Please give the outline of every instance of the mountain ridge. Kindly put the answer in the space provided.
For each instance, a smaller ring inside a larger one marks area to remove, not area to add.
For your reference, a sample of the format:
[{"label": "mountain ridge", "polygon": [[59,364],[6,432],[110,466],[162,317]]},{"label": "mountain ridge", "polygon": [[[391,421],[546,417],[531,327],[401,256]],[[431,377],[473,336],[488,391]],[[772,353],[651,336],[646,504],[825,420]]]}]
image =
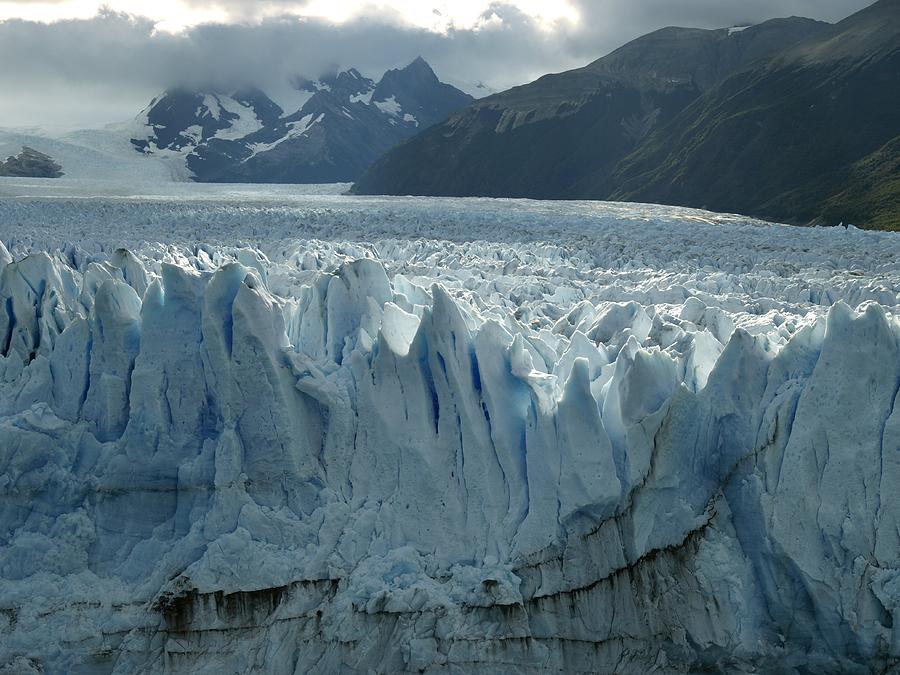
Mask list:
[{"label": "mountain ridge", "polygon": [[[604,170],[625,156],[654,128],[666,123],[702,93],[712,76],[707,74],[713,62],[738,68],[788,40],[796,41],[829,25],[806,19],[776,19],[741,31],[664,28],[639,38],[581,68],[542,77],[533,82],[479,100],[450,117],[445,123],[399,146],[378,161],[355,186],[354,191],[423,194],[555,198],[579,197],[577,184],[582,175]],[[411,163],[408,171],[398,171],[398,182],[381,181],[385,162],[406,161],[412,148],[417,147],[424,161]]]},{"label": "mountain ridge", "polygon": [[389,70],[378,83],[353,68],[313,80],[297,77],[294,87],[310,94],[298,111],[285,111],[261,90],[250,88],[234,92],[167,90],[145,109],[132,132],[132,146],[147,155],[181,153],[195,181],[208,182],[312,183],[353,181],[377,158],[393,145],[474,100],[470,95],[440,81],[429,65],[420,56],[405,68]]},{"label": "mountain ridge", "polygon": [[[665,28],[640,38],[577,70],[542,77],[534,82],[475,102],[441,125],[416,136],[386,154],[352,187],[355,193],[598,199],[654,202],[738,212],[797,224],[847,222],[867,212],[859,199],[841,209],[838,193],[864,194],[864,186],[843,185],[848,181],[864,181],[865,159],[900,133],[896,111],[900,105],[900,64],[896,56],[900,39],[898,0],[882,0],[834,25],[799,18],[775,19],[740,31]],[[859,223],[884,228],[897,220],[886,200],[879,212]],[[782,155],[791,159],[792,173],[778,169]],[[744,46],[730,57],[731,44]],[[760,166],[775,167],[768,174]]]},{"label": "mountain ridge", "polygon": [[[892,141],[900,132],[900,17],[897,0],[882,0],[828,29],[823,35],[793,47],[758,67],[729,79],[693,105],[624,161],[611,176],[599,179],[592,189],[613,199],[656,201],[734,211],[801,224],[855,222],[865,226],[897,228],[900,212],[896,203],[866,204],[865,185],[878,179],[867,174],[865,159],[879,152],[893,153],[893,167],[900,155]],[[879,166],[892,164],[882,156]],[[840,45],[833,52],[828,45]]]}]

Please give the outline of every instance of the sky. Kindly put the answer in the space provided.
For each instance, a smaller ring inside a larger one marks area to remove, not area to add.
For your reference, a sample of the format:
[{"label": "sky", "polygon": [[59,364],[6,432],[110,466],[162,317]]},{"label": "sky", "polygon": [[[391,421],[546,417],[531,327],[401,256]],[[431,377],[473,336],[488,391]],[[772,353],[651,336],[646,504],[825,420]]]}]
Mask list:
[{"label": "sky", "polygon": [[108,0],[103,6],[91,0],[0,0],[0,127],[46,127],[58,129],[92,127],[133,118],[159,91],[178,84],[226,87],[235,82],[253,83],[265,90],[283,89],[294,76],[315,77],[329,71],[353,67],[376,79],[388,68],[401,67],[421,55],[429,62],[441,79],[471,91],[479,81],[498,91],[545,74],[582,66],[640,35],[668,25],[714,28],[755,23],[774,17],[795,15],[835,22],[871,3],[867,0],[438,0]]}]

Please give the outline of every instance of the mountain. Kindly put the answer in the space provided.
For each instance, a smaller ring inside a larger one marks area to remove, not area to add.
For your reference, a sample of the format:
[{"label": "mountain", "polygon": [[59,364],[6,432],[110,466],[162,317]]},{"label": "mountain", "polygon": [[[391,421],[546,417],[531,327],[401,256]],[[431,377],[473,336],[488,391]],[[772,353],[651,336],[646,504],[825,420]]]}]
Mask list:
[{"label": "mountain", "polygon": [[62,167],[49,156],[27,146],[23,146],[21,152],[17,155],[8,157],[5,162],[0,161],[0,177],[57,178],[63,176]]},{"label": "mountain", "polygon": [[900,229],[900,10],[900,0],[882,0],[809,40],[723,82],[679,115],[668,127],[653,135],[607,179],[602,177],[588,189],[618,199],[660,202],[739,212],[797,223],[819,222],[829,224],[849,222],[863,226]]},{"label": "mountain", "polygon": [[584,196],[584,178],[609,169],[638,146],[652,131],[668,123],[720,79],[759,58],[825,30],[827,24],[799,18],[773,20],[743,29],[704,30],[668,27],[637,39],[583,68],[545,76],[532,83],[479,100],[442,123],[386,154],[354,187],[362,193],[506,196],[556,198]]},{"label": "mountain", "polygon": [[378,83],[352,69],[315,80],[297,78],[295,88],[310,95],[299,111],[284,111],[262,91],[254,89],[230,94],[171,90],[154,100],[142,114],[131,143],[144,154],[181,154],[197,182],[313,183],[351,181],[359,177],[372,162],[392,146],[473,101],[472,97],[449,85],[441,83],[429,65],[420,57],[403,69],[389,70]]},{"label": "mountain", "polygon": [[533,83],[478,102],[387,154],[353,188],[360,193],[467,195],[605,199],[654,202],[730,211],[798,224],[852,222],[864,227],[899,228],[900,158],[900,0],[883,0],[833,26],[796,18],[771,21],[748,28],[708,31],[668,28],[638,39],[583,69],[544,77]]},{"label": "mountain", "polygon": [[153,101],[145,112],[147,125],[150,132],[146,138],[132,139],[133,145],[140,150],[149,153],[163,149],[178,151],[188,148],[192,149],[213,139],[234,140],[259,130],[267,124],[276,124],[284,112],[261,91],[240,92],[229,95],[191,92],[184,90],[170,90]]}]

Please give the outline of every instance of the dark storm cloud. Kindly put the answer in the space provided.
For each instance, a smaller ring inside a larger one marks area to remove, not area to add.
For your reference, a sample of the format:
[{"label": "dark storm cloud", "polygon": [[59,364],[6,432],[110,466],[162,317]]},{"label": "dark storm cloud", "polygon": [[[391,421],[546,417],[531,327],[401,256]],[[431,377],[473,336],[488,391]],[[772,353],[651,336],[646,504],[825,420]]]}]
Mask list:
[{"label": "dark storm cloud", "polygon": [[[485,14],[486,20],[480,30],[454,29],[442,34],[407,26],[394,14],[369,12],[340,25],[317,19],[275,18],[252,24],[243,22],[201,25],[177,35],[156,31],[152,21],[104,10],[91,20],[74,20],[45,24],[14,20],[0,22],[0,126],[58,123],[78,125],[130,116],[160,89],[175,84],[253,82],[265,86],[299,74],[314,76],[333,69],[354,66],[373,77],[392,67],[404,65],[421,53],[444,79],[467,82],[483,81],[499,89],[530,80],[541,74],[582,65],[637,36],[666,25],[718,27],[794,14],[835,21],[869,3],[864,0],[689,0],[676,3],[666,0],[575,0],[582,18],[576,25],[558,24],[554,30],[542,29],[535,21],[509,5],[497,2]],[[233,0],[215,3],[198,0],[196,6],[225,5],[234,17],[258,4]]]},{"label": "dark storm cloud", "polygon": [[445,35],[405,25],[397,17],[365,15],[341,25],[318,19],[276,18],[254,23],[202,24],[178,35],[155,31],[153,21],[106,10],[91,20],[70,20],[47,24],[15,20],[0,23],[0,77],[28,83],[46,78],[72,82],[166,85],[177,79],[269,79],[295,74],[318,75],[333,67],[355,67],[374,74],[409,61],[421,54],[460,77],[518,82],[527,71],[541,72],[544,64],[558,63],[563,54],[559,36],[539,30],[533,21],[512,7],[500,7],[490,12],[499,19],[481,30],[451,30]]},{"label": "dark storm cloud", "polygon": [[[14,20],[0,23],[0,123],[0,127],[47,123],[84,124],[82,115],[69,123],[68,111],[87,112],[92,101],[99,107],[124,111],[130,105],[135,112],[162,88],[180,83],[222,86],[250,82],[265,86],[284,81],[298,74],[313,76],[351,65],[374,77],[423,55],[443,78],[514,84],[563,63],[568,65],[557,36],[541,31],[532,21],[513,8],[504,7],[497,10],[502,19],[481,30],[452,30],[444,35],[402,24],[397,17],[365,15],[340,25],[317,19],[275,18],[256,24],[210,24],[197,26],[179,35],[155,31],[152,21],[107,11],[90,20],[74,20],[45,24]],[[98,121],[111,119],[108,114],[98,113]]]}]

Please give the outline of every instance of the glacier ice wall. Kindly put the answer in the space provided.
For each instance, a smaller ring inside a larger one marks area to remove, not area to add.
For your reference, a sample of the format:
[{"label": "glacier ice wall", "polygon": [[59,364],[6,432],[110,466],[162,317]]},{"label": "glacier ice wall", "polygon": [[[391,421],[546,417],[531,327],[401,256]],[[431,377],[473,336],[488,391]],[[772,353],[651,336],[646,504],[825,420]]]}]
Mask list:
[{"label": "glacier ice wall", "polygon": [[[599,299],[608,286],[568,271],[558,253],[407,241],[364,246],[313,241],[292,249],[167,246],[129,250],[40,247],[18,240],[0,248],[0,660],[0,672],[470,672],[686,672],[693,671],[866,672],[895,666],[900,651],[900,499],[900,329],[895,282],[876,277],[842,291],[864,306],[785,298],[792,281],[762,274],[752,282],[761,296],[780,283],[779,299],[749,311],[715,272],[671,272],[664,291],[647,272],[618,271],[619,290],[631,278],[627,297]],[[442,278],[436,269],[482,271]]]}]

